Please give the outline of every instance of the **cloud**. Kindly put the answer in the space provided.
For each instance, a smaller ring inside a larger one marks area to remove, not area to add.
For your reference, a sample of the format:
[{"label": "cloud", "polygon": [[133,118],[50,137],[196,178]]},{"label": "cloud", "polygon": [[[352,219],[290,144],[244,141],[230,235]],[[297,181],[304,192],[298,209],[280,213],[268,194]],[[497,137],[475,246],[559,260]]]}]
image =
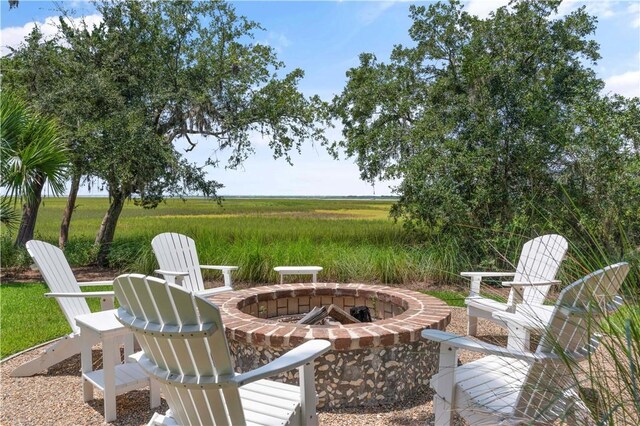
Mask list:
[{"label": "cloud", "polygon": [[640,28],[640,3],[632,3],[627,9],[627,13],[630,15],[632,20],[631,25],[634,28]]},{"label": "cloud", "polygon": [[599,18],[608,18],[615,15],[614,7],[617,2],[614,0],[592,0],[588,1],[582,0],[566,0],[558,7],[558,15],[561,16],[567,15],[580,7],[585,5],[586,12],[591,15],[595,15]]},{"label": "cloud", "polygon": [[266,38],[257,42],[259,44],[273,48],[278,54],[281,54],[283,50],[291,45],[291,41],[282,33],[271,31],[267,33]]},{"label": "cloud", "polygon": [[367,6],[358,12],[358,19],[366,25],[370,24],[377,20],[385,11],[394,5],[395,1],[381,1],[379,2],[365,3]]},{"label": "cloud", "polygon": [[281,52],[285,48],[291,46],[291,41],[282,33],[272,31],[268,33],[268,39],[267,43],[279,52]]},{"label": "cloud", "polygon": [[615,75],[605,79],[605,85],[604,92],[609,93],[613,92],[627,97],[640,97],[640,71],[630,71],[619,75]]},{"label": "cloud", "polygon": [[[578,8],[584,5],[587,12],[600,18],[607,18],[615,15],[614,6],[617,2],[613,0],[564,0],[558,8],[558,16],[562,17],[572,12]],[[487,18],[491,12],[495,11],[500,7],[508,5],[509,0],[468,0],[464,6],[466,11],[471,14],[483,19]],[[632,4],[629,9],[638,6],[637,4]],[[640,26],[640,17],[638,23]]]},{"label": "cloud", "polygon": [[464,8],[469,14],[478,16],[479,18],[484,19],[488,17],[490,13],[496,10],[500,7],[507,5],[509,2],[509,0],[470,0],[464,4]]},{"label": "cloud", "polygon": [[[23,42],[25,38],[33,29],[37,24],[46,39],[50,39],[57,33],[59,18],[58,16],[50,16],[41,21],[35,21],[29,22],[21,26],[8,27],[0,29],[0,55],[4,56],[10,52],[9,47],[16,48]],[[93,14],[83,17],[73,18],[67,21],[72,25],[78,25],[84,19],[90,29],[102,21],[102,16],[98,14]]]}]

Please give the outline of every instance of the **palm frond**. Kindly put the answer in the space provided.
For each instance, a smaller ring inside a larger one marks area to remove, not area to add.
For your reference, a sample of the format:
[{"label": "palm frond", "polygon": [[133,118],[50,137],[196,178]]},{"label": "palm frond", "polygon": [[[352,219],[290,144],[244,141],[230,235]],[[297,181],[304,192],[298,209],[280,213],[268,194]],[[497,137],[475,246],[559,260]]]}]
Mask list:
[{"label": "palm frond", "polygon": [[31,110],[21,101],[11,94],[2,93],[2,101],[0,111],[1,147],[1,172],[0,185],[6,189],[6,195],[10,200],[25,199],[29,200],[35,196],[33,189],[40,186],[46,182],[49,186],[52,194],[57,195],[64,191],[69,163],[69,152],[64,142],[59,136],[60,132],[56,122]]},{"label": "palm frond", "polygon": [[9,198],[5,197],[0,199],[0,223],[10,228],[15,227],[18,223],[20,219],[19,212],[16,210],[14,205]]}]

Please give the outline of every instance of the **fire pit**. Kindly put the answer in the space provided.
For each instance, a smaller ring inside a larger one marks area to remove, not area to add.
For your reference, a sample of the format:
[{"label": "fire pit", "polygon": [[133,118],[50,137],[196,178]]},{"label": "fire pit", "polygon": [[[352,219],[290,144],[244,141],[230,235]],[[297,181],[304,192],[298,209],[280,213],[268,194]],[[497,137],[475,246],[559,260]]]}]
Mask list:
[{"label": "fire pit", "polygon": [[[420,331],[427,328],[444,330],[450,321],[450,311],[444,303],[433,297],[407,290],[377,285],[321,283],[274,285],[218,294],[208,299],[220,307],[232,356],[239,372],[255,369],[308,340],[325,339],[331,342],[332,350],[316,360],[316,380],[320,407],[350,407],[391,403],[404,399],[417,388],[426,384],[438,367],[439,345],[420,339]],[[342,325],[305,325],[282,321],[283,317],[304,315],[315,307],[328,306],[333,304],[347,311],[353,306],[368,306],[374,321]],[[277,377],[282,381],[297,383],[297,372],[288,372]]]}]

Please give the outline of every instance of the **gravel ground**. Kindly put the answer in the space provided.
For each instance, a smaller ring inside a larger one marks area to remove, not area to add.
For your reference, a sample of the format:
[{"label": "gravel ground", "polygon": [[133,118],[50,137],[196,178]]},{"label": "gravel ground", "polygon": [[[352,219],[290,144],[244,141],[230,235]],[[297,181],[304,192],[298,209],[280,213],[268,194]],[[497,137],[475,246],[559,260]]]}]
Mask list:
[{"label": "gravel ground", "polygon": [[[12,378],[8,375],[15,367],[35,357],[43,349],[34,349],[0,364],[0,381],[2,398],[0,404],[0,425],[94,425],[104,423],[102,395],[96,391],[97,398],[87,403],[83,403],[80,373],[80,359],[79,354],[51,368],[47,371],[32,377],[20,378]],[[345,410],[320,412],[319,416],[321,424],[341,426],[339,425],[398,425],[433,424],[432,392],[425,388],[401,404]],[[112,425],[145,425],[155,411],[164,412],[168,408],[164,400],[159,408],[150,411],[148,391],[134,391],[117,397],[117,420]],[[480,337],[494,343],[504,345],[506,341],[506,336],[503,330],[489,322],[480,319],[479,330],[492,338]],[[466,334],[466,311],[462,308],[452,308],[452,321],[446,330],[461,334]],[[460,357],[462,362],[468,362],[480,356],[462,351]],[[94,353],[94,368],[98,368],[101,362],[100,351],[96,349]]]}]

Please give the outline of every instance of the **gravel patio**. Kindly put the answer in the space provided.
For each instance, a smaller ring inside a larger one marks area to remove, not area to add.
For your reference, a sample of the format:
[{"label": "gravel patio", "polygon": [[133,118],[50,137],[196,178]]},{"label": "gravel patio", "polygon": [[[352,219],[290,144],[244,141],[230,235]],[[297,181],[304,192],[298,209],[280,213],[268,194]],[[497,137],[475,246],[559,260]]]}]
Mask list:
[{"label": "gravel patio", "polygon": [[[104,423],[102,398],[99,392],[95,392],[97,398],[85,404],[82,400],[82,389],[80,381],[80,359],[79,354],[33,377],[13,378],[8,375],[12,369],[37,355],[44,348],[36,348],[3,362],[0,368],[2,391],[0,423],[10,425],[40,425],[44,424],[69,425],[95,425]],[[425,388],[401,404],[362,408],[356,410],[320,411],[319,416],[321,424],[334,425],[400,425],[433,424],[432,395],[430,389]],[[132,391],[117,397],[118,418],[112,425],[146,425],[155,410],[150,410],[148,391]],[[481,325],[482,334],[487,335],[482,338],[502,345],[506,342],[506,336],[503,330],[489,322],[483,321]],[[452,307],[452,321],[446,330],[461,334],[466,332],[466,309]],[[477,354],[461,352],[461,361],[466,362],[478,358]],[[100,351],[96,349],[94,353],[94,363],[101,364]],[[164,413],[168,407],[164,401],[157,410]]]}]

